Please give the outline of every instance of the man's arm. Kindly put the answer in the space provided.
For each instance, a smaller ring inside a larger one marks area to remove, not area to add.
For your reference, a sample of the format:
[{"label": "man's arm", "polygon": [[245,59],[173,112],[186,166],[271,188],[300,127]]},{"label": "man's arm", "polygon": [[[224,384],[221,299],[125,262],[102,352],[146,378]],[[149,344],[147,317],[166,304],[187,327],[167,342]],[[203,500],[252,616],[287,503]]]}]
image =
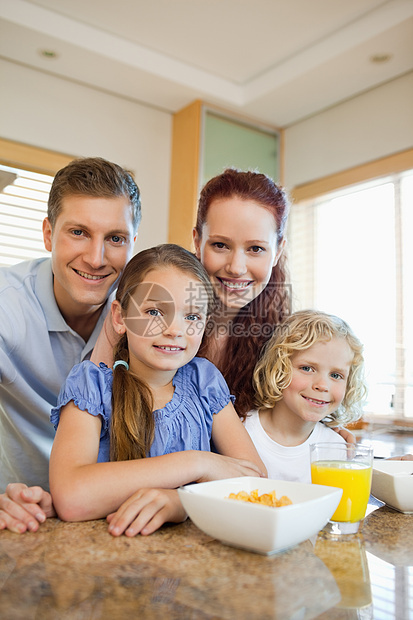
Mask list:
[{"label": "man's arm", "polygon": [[38,530],[40,524],[44,522],[47,517],[52,517],[56,515],[52,502],[50,493],[37,486],[28,488],[27,485],[20,483],[13,483],[8,485],[4,494],[0,494],[0,530],[7,529],[16,533],[23,533],[27,531],[34,532]]},{"label": "man's arm", "polygon": [[92,352],[90,360],[98,366],[100,362],[104,362],[108,367],[112,367],[113,363],[113,350],[115,345],[119,339],[119,335],[115,331],[113,327],[111,310],[109,311],[105,318],[102,328]]}]

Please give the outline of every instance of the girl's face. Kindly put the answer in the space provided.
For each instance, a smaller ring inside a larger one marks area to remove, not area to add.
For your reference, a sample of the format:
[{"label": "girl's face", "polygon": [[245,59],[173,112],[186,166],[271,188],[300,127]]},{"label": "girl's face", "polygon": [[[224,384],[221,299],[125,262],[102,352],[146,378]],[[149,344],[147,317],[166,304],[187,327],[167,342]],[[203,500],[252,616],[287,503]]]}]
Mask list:
[{"label": "girl's face", "polygon": [[289,386],[283,391],[282,398],[276,405],[276,409],[280,405],[299,417],[304,421],[318,422],[328,415],[336,411],[345,396],[348,378],[354,355],[346,340],[342,338],[333,337],[331,340],[318,342],[305,350],[294,353],[291,358],[292,368],[292,380]]},{"label": "girl's face", "polygon": [[151,270],[131,294],[126,314],[122,314],[119,302],[113,302],[112,313],[115,330],[119,333],[128,333],[129,363],[131,370],[144,376],[148,368],[160,371],[175,371],[193,359],[199,349],[206,323],[208,302],[206,290],[201,282],[190,274],[173,267],[164,267]]},{"label": "girl's face", "polygon": [[233,309],[240,309],[259,295],[268,283],[273,268],[276,264],[283,249],[284,242],[278,246],[276,221],[271,212],[254,201],[232,197],[213,201],[210,205],[200,238],[195,229],[193,234],[196,254],[208,272],[216,293],[224,306]]}]

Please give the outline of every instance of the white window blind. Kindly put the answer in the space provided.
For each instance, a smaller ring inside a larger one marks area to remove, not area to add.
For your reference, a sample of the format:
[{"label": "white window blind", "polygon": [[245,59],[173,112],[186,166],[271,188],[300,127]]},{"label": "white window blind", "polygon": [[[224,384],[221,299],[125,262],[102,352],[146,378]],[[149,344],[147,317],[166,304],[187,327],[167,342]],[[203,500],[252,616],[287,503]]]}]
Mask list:
[{"label": "white window blind", "polygon": [[21,261],[39,257],[48,254],[43,245],[42,222],[47,213],[47,201],[53,177],[6,166],[0,165],[0,265],[6,266],[15,264]]},{"label": "white window blind", "polygon": [[364,344],[369,395],[365,414],[396,419],[413,420],[413,172],[404,173],[362,184],[318,199],[293,205],[289,226],[289,249],[290,267],[294,296],[294,309],[315,308],[338,315],[347,321]]}]

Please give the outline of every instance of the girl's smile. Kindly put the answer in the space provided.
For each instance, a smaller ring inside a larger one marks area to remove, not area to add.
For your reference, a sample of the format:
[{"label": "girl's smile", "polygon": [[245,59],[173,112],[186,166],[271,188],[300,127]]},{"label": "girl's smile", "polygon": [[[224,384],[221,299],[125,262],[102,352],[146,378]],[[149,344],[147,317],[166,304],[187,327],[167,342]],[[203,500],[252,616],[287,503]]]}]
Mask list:
[{"label": "girl's smile", "polygon": [[158,345],[154,345],[154,347],[161,350],[161,351],[172,352],[185,350],[181,347],[175,347]]},{"label": "girl's smile", "polygon": [[304,395],[301,396],[307,401],[317,406],[322,406],[327,405],[331,402],[330,401],[318,400],[304,396]]}]

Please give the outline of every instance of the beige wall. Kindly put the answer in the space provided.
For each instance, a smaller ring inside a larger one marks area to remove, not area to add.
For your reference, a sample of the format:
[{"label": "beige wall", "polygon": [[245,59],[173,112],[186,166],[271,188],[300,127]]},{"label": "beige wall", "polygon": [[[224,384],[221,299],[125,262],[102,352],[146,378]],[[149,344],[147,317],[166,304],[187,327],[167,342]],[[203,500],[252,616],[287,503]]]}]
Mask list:
[{"label": "beige wall", "polygon": [[314,180],[413,147],[413,74],[408,74],[356,97],[285,129],[284,168],[284,184],[289,189]]},{"label": "beige wall", "polygon": [[0,137],[76,156],[101,156],[113,161],[133,171],[142,194],[143,218],[137,244],[137,250],[166,241],[168,227],[170,158],[171,152],[172,118],[170,114],[37,71],[0,59],[0,80],[1,86],[0,109]]},{"label": "beige wall", "polygon": [[[167,241],[172,131],[172,114],[161,111],[0,59],[1,96],[0,101],[0,137],[76,156],[103,156],[133,170],[142,192],[143,208],[143,220],[137,246],[138,249]],[[413,74],[409,74],[284,129],[284,184],[288,189],[337,172],[413,147]]]}]

